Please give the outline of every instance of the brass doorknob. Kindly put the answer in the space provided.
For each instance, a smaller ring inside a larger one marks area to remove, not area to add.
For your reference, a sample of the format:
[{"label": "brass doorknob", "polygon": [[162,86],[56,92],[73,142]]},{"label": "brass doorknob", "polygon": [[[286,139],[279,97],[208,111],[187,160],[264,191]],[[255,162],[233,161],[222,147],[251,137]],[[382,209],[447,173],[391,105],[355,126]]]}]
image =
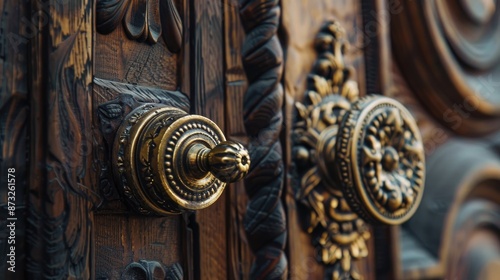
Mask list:
[{"label": "brass doorknob", "polygon": [[293,130],[293,154],[295,167],[291,170],[295,178],[296,198],[305,211],[304,224],[316,248],[317,260],[326,265],[327,277],[333,279],[357,279],[361,278],[352,261],[367,257],[369,247],[366,242],[371,235],[366,223],[397,225],[409,219],[419,206],[424,190],[425,164],[423,144],[416,122],[406,108],[394,99],[378,95],[360,97],[354,69],[346,64],[344,57],[349,45],[345,31],[339,22],[333,21],[325,23],[315,40],[317,59],[309,76],[304,98],[296,103],[296,120]]},{"label": "brass doorknob", "polygon": [[[329,216],[334,220],[338,218],[340,213],[353,212],[367,222],[396,225],[409,219],[418,207],[423,194],[425,170],[423,144],[416,122],[406,108],[396,100],[378,95],[371,95],[360,98],[357,83],[351,79],[353,69],[345,65],[343,55],[347,48],[344,29],[336,22],[326,24],[318,36],[317,41],[318,59],[309,78],[305,100],[296,104],[298,119],[294,129],[295,135],[294,144],[295,158],[298,166],[297,173],[301,178],[301,185],[297,196],[315,211],[322,209],[330,214],[316,213],[314,217],[322,217],[326,221],[314,221],[326,225]],[[337,202],[328,204],[331,199]]]},{"label": "brass doorknob", "polygon": [[239,143],[231,141],[226,141],[225,136],[216,124],[203,116],[195,115],[190,115],[180,109],[154,104],[146,104],[135,109],[126,116],[116,135],[113,147],[113,161],[115,178],[123,195],[128,203],[137,211],[144,214],[161,215],[180,213],[186,211],[203,209],[214,203],[222,193],[227,183],[238,181],[245,177],[250,167],[250,158],[246,149]]}]

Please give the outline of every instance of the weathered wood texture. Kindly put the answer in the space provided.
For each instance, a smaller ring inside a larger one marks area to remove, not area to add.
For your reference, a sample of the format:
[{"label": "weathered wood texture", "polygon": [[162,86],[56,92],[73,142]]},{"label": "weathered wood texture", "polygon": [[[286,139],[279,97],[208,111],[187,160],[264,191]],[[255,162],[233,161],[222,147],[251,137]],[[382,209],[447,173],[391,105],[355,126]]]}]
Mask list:
[{"label": "weathered wood texture", "polygon": [[80,0],[64,2],[58,1],[32,1],[31,6],[34,12],[42,14],[34,24],[36,34],[31,40],[30,70],[32,83],[30,87],[31,93],[30,174],[28,216],[27,238],[29,248],[26,273],[28,279],[61,279],[65,278],[82,279],[91,278],[92,246],[93,210],[100,198],[91,188],[96,183],[94,177],[95,171],[92,166],[92,116],[91,112],[92,54],[92,45],[93,1]]},{"label": "weathered wood texture", "polygon": [[[192,113],[200,114],[212,120],[225,132],[225,125],[224,105],[225,101],[224,92],[224,52],[223,6],[221,1],[209,0],[205,1],[190,1],[191,29],[191,86]],[[228,191],[211,206],[196,213],[196,221],[199,226],[199,263],[194,266],[198,268],[201,279],[227,279],[227,230],[226,226],[228,222],[226,206]]]},{"label": "weathered wood texture", "polygon": [[[0,6],[0,75],[2,79],[0,87],[0,207],[0,225],[2,229],[0,235],[0,279],[21,279],[25,277],[26,253],[26,213],[28,173],[29,121],[29,97],[28,54],[29,46],[28,41],[36,30],[27,30],[19,19],[30,20],[28,5],[4,1]],[[11,231],[7,229],[8,217],[17,218],[15,232],[15,244],[11,243],[13,239],[8,239]],[[10,257],[6,257],[12,245],[16,246],[14,272],[8,271]],[[15,216],[8,216],[8,202],[16,204]],[[15,178],[15,193],[9,193],[8,180]],[[14,177],[8,177],[8,168],[15,168]]]},{"label": "weathered wood texture", "polygon": [[[240,20],[238,3],[234,0],[224,0],[224,63],[225,85],[226,135],[228,139],[244,143],[248,143],[244,126],[243,117],[243,98],[248,85],[245,73],[243,68],[241,54],[245,34]],[[248,202],[248,198],[245,191],[244,182],[238,182],[226,190],[228,193],[228,217],[229,221],[228,225],[228,279],[249,279],[250,273],[250,268],[254,258],[249,246],[244,230],[243,219],[246,212],[246,207]]]},{"label": "weathered wood texture", "polygon": [[[118,5],[112,9],[105,5],[110,1],[100,0],[97,4],[96,11],[98,18],[98,24],[104,21],[106,8],[115,12],[116,16],[114,28],[107,28],[105,34],[95,32],[95,74],[98,78],[127,83],[160,88],[168,90],[176,90],[180,83],[179,66],[179,58],[182,54],[175,53],[168,49],[168,42],[175,41],[177,36],[184,36],[184,30],[169,30],[164,28],[174,23],[165,24],[161,34],[168,34],[167,38],[153,43],[148,38],[148,30],[152,28],[146,30],[145,37],[142,41],[131,39],[130,32],[126,31],[128,25],[118,19],[120,13],[130,12],[123,21],[128,22],[132,21],[136,25],[141,19],[141,11],[134,9],[129,5],[139,5],[145,8],[146,4],[140,1],[121,1],[115,3],[123,3],[122,7]],[[165,12],[167,5],[160,6],[158,0],[148,0],[150,9],[147,13],[154,16],[150,21],[158,21],[165,20],[172,14]],[[176,8],[182,14],[183,2],[178,1]]]},{"label": "weathered wood texture", "polygon": [[[363,55],[364,39],[361,11],[361,4],[357,2],[313,0],[315,1],[286,1],[282,3],[283,11],[282,21],[284,46],[286,53],[286,59],[284,81],[286,100],[284,111],[286,116],[284,133],[282,138],[286,146],[284,157],[288,168],[292,167],[291,146],[291,135],[296,112],[293,104],[297,101],[302,101],[305,95],[307,75],[310,73],[316,59],[316,53],[314,49],[314,40],[323,24],[329,20],[335,20],[345,27],[348,40],[350,44],[349,50],[345,56],[345,63],[354,67],[356,72],[351,79],[359,83],[360,96],[366,95],[365,72],[365,63]],[[301,222],[301,211],[296,203],[293,185],[300,183],[298,179],[292,177],[291,169],[287,173],[286,206],[287,210],[289,239],[288,246],[290,265],[290,278],[295,279],[322,279],[325,275],[324,268],[316,259],[316,253],[312,244],[311,236],[305,231]],[[372,255],[373,249],[372,238],[368,245],[370,249],[369,257],[356,264],[360,274],[367,279],[372,279],[374,268]]]},{"label": "weathered wood texture", "polygon": [[192,27],[193,21],[192,23],[191,16],[190,1],[182,0],[177,1],[181,16],[183,27],[183,35],[182,45],[181,49],[179,53],[178,65],[179,69],[178,71],[179,75],[179,88],[181,92],[187,93],[191,93],[191,69],[192,65],[191,48],[191,38],[193,30]]},{"label": "weathered wood texture", "polygon": [[[159,6],[159,1],[149,1],[156,8],[148,13],[156,13],[162,23],[163,40],[143,42],[131,39],[130,34],[125,32],[121,21],[105,35],[97,33],[95,45],[96,59],[96,77],[94,81],[94,99],[93,105],[95,142],[94,165],[98,171],[99,181],[93,188],[104,197],[95,217],[96,228],[95,235],[95,277],[103,279],[119,279],[127,266],[142,259],[159,262],[165,267],[177,262],[182,263],[185,279],[193,279],[193,234],[187,235],[187,231],[192,232],[182,220],[182,216],[160,217],[150,217],[130,215],[131,211],[124,205],[114,184],[110,162],[109,148],[113,141],[117,126],[116,119],[122,119],[137,103],[161,103],[190,112],[189,88],[190,80],[179,73],[189,72],[190,68],[183,59],[189,58],[189,48],[175,49],[168,40],[175,40],[171,36],[175,30],[170,30],[165,22],[173,22],[167,17],[173,15],[164,12],[165,6]],[[186,1],[177,1],[176,9],[180,12],[182,27],[189,25],[189,12]],[[110,116],[106,104],[116,105],[112,108],[121,108],[119,116]],[[184,37],[183,44],[187,46],[190,34],[185,33],[186,29],[180,28],[184,31],[177,35]],[[183,88],[183,92],[173,90]],[[174,55],[173,51],[181,51]]]},{"label": "weathered wood texture", "polygon": [[95,241],[94,245],[96,250],[95,259],[96,270],[95,273],[95,279],[119,279],[125,268],[129,263],[145,259],[157,261],[164,265],[169,266],[181,260],[182,249],[180,235],[181,231],[180,220],[178,216],[167,217],[123,216],[118,217],[115,215],[95,215]]},{"label": "weathered wood texture", "polygon": [[282,157],[282,146],[279,140],[283,122],[282,106],[284,97],[281,82],[283,70],[283,51],[277,35],[281,12],[280,3],[276,0],[261,1],[255,0],[242,0],[240,4],[240,16],[246,36],[242,49],[243,63],[248,81],[248,87],[244,97],[243,109],[245,129],[249,139],[248,149],[252,159],[250,171],[245,180],[245,187],[249,200],[244,221],[245,230],[250,247],[256,257],[250,272],[250,279],[282,279],[287,277],[288,271],[288,262],[284,249],[286,245],[286,221],[284,207],[281,199],[285,173]]}]

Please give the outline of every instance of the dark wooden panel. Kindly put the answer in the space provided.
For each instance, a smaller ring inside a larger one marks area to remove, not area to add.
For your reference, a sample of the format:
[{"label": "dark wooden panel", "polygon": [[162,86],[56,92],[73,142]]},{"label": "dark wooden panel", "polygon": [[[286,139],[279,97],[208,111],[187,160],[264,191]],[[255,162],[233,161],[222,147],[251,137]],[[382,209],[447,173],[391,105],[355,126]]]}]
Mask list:
[{"label": "dark wooden panel", "polygon": [[140,260],[152,260],[157,261],[166,266],[169,266],[177,262],[181,259],[181,244],[180,235],[181,229],[179,216],[165,217],[124,216],[118,217],[115,215],[95,215],[95,260],[96,270],[95,275],[96,279],[119,279],[125,268],[129,263]]},{"label": "dark wooden panel", "polygon": [[[193,112],[207,117],[213,121],[224,131],[225,127],[224,117],[224,76],[223,67],[224,63],[223,46],[223,7],[221,1],[209,0],[205,1],[190,1],[191,11],[191,70],[191,96],[194,103]],[[199,265],[199,272],[201,279],[227,279],[227,234],[226,227],[227,221],[226,192],[211,206],[196,213],[196,221],[199,226],[199,263],[194,266]]]},{"label": "dark wooden panel", "polygon": [[[129,216],[130,211],[122,202],[114,184],[111,170],[108,145],[113,142],[116,125],[116,119],[121,120],[137,103],[161,103],[190,112],[189,81],[184,77],[189,70],[189,16],[188,1],[166,1],[148,0],[147,3],[139,1],[122,1],[117,5],[104,1],[97,1],[96,13],[97,17],[97,29],[95,45],[96,60],[95,65],[96,72],[93,107],[95,120],[94,125],[96,136],[95,142],[94,165],[98,169],[99,183],[93,188],[104,197],[96,215],[95,252],[96,277],[106,279],[118,279],[129,264],[143,260],[158,262],[165,267],[177,262],[183,263],[186,279],[192,278],[191,262],[186,260],[193,258],[192,251],[185,251],[187,247],[192,247],[192,238],[181,237],[186,227],[180,215],[165,217]],[[112,103],[121,110],[118,117],[109,115],[106,104]],[[133,29],[141,24],[146,24],[144,29]],[[175,91],[180,87],[182,91]]]},{"label": "dark wooden panel", "polygon": [[363,36],[366,66],[366,76],[367,90],[371,93],[378,93],[395,99],[405,105],[417,122],[424,144],[425,153],[428,156],[432,154],[436,148],[445,143],[451,136],[450,131],[439,123],[431,116],[427,112],[425,103],[421,103],[408,83],[404,78],[398,65],[395,61],[393,54],[394,51],[391,43],[390,16],[397,16],[402,13],[404,8],[402,4],[397,2],[393,2],[387,3],[383,0],[372,0],[363,2],[363,19],[364,25]]},{"label": "dark wooden panel", "polygon": [[494,2],[468,1],[400,1],[400,12],[391,14],[390,24],[393,53],[402,73],[415,94],[423,103],[428,112],[445,127],[459,134],[475,137],[500,129],[500,99],[497,94],[500,86],[495,82],[500,76],[500,51],[498,38],[500,37],[500,11]]},{"label": "dark wooden panel", "polygon": [[37,22],[39,32],[31,41],[30,72],[32,76],[31,95],[30,191],[28,211],[29,215],[27,233],[30,237],[28,241],[29,246],[27,268],[27,279],[60,279],[64,278],[85,279],[91,278],[93,217],[92,210],[101,198],[91,190],[95,180],[92,165],[92,116],[91,112],[92,96],[92,47],[93,1],[80,0],[63,3],[59,1],[32,1],[32,10],[37,11],[45,11],[51,20]]},{"label": "dark wooden panel", "polygon": [[[26,265],[26,248],[25,244],[27,189],[29,133],[29,106],[28,83],[29,79],[28,72],[28,53],[29,47],[28,40],[37,33],[32,29],[28,31],[19,19],[29,20],[31,15],[26,4],[3,1],[0,7],[0,74],[2,81],[0,88],[0,207],[0,225],[2,229],[0,235],[0,279],[21,279],[25,277]],[[15,246],[15,262],[9,264],[12,254],[10,246]],[[8,229],[6,225],[15,222],[15,228]],[[16,209],[13,216],[8,214],[14,205]],[[11,231],[15,231],[15,239],[10,239]],[[14,184],[15,189],[8,185],[9,181]],[[8,172],[10,168],[14,168],[16,172]],[[18,220],[7,221],[8,218]]]},{"label": "dark wooden panel", "polygon": [[139,84],[149,86],[154,86],[162,88],[174,90],[177,86],[176,73],[177,55],[169,53],[165,45],[161,43],[151,46],[132,41],[123,36],[121,28],[117,28],[112,34],[106,35],[96,34],[96,59],[95,61],[96,77],[133,84]]},{"label": "dark wooden panel", "polygon": [[[138,84],[172,90],[176,89],[180,83],[178,73],[179,59],[182,55],[177,54],[184,35],[183,24],[180,14],[184,16],[184,2],[175,3],[170,0],[165,1],[149,0],[144,2],[138,1],[120,1],[121,5],[112,5],[100,0],[96,5],[97,23],[97,30],[95,44],[95,77],[132,84]],[[133,31],[132,24],[141,24],[142,16],[148,16],[148,28],[143,29],[140,35],[132,36]],[[148,7],[148,9],[143,11],[132,5],[138,5],[143,8]],[[115,14],[114,18],[109,19],[109,14]],[[163,40],[159,37],[161,33]]]}]

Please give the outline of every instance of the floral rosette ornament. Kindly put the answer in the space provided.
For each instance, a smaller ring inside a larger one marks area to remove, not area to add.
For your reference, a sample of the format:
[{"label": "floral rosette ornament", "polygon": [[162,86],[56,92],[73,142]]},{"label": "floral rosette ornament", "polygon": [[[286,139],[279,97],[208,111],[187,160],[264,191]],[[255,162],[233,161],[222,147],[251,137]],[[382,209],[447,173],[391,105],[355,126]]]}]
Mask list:
[{"label": "floral rosette ornament", "polygon": [[365,222],[388,224],[399,224],[409,219],[420,203],[423,191],[424,173],[424,156],[422,142],[415,122],[408,111],[398,102],[389,98],[376,95],[359,98],[358,84],[350,78],[355,74],[353,69],[344,64],[344,55],[348,47],[344,29],[336,22],[329,22],[321,30],[316,39],[315,46],[318,52],[318,58],[308,79],[304,103],[296,102],[297,118],[293,131],[295,170],[301,182],[296,191],[296,199],[307,208],[306,228],[313,238],[313,242],[317,249],[317,259],[327,266],[328,279],[361,279],[351,261],[368,256],[366,241],[371,235]]}]

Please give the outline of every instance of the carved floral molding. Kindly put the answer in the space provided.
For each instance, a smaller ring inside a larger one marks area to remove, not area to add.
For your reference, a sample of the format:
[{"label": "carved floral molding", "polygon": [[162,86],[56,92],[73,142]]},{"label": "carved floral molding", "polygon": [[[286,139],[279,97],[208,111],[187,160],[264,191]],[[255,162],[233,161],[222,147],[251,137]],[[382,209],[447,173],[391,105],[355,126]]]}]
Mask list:
[{"label": "carved floral molding", "polygon": [[129,38],[141,42],[157,43],[160,36],[162,36],[169,50],[174,53],[179,51],[182,43],[183,29],[181,18],[172,0],[97,0],[96,7],[96,27],[98,32],[102,34],[108,34],[115,30],[121,22],[126,33]]}]

